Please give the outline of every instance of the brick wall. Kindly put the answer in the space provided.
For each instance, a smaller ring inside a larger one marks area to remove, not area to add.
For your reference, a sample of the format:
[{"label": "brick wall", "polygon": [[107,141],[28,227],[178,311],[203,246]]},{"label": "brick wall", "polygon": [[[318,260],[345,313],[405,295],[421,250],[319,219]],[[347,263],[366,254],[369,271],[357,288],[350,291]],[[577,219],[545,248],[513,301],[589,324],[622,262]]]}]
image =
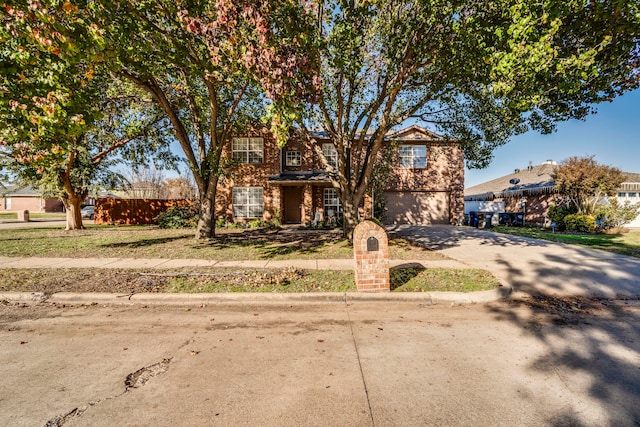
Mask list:
[{"label": "brick wall", "polygon": [[[262,187],[264,198],[264,219],[271,219],[278,213],[282,216],[283,204],[280,186],[269,183],[268,178],[281,172],[297,172],[323,169],[319,156],[311,145],[293,135],[281,152],[268,130],[260,130],[242,136],[245,137],[262,137],[264,142],[263,164],[241,164],[234,167],[225,177],[221,178],[216,201],[216,216],[233,221],[232,187]],[[464,155],[458,143],[433,142],[425,140],[423,144],[427,144],[427,167],[423,169],[401,169],[394,167],[388,178],[388,189],[399,191],[424,191],[445,192],[449,193],[449,222],[457,222],[464,214]],[[304,217],[302,222],[313,220],[317,208],[323,209],[323,187],[315,186],[310,194],[306,188],[303,201],[304,207]],[[301,155],[301,166],[285,166],[286,151],[299,151]],[[366,197],[360,211],[361,217],[368,218],[371,214],[370,198]],[[223,153],[226,158],[232,158],[231,147],[227,147]],[[399,163],[396,152],[395,167]],[[319,145],[327,141],[318,141]]]},{"label": "brick wall", "polygon": [[[558,196],[557,194],[542,194],[538,195],[527,195],[525,222],[533,224],[543,225],[548,212],[549,207],[552,205]],[[505,212],[522,212],[521,200],[523,196],[500,199],[495,199],[498,201],[505,201]]]},{"label": "brick wall", "polygon": [[[355,280],[358,291],[367,292],[390,292],[389,260],[388,239],[385,231],[382,227],[371,221],[363,221],[356,226],[353,236],[355,267]],[[370,238],[377,239],[377,250],[369,251],[367,246],[367,242]]]},{"label": "brick wall", "polygon": [[450,191],[454,189],[459,190],[464,188],[464,155],[458,144],[438,143],[427,143],[427,161],[426,168],[416,169],[406,169],[397,167],[399,160],[396,152],[394,163],[394,168],[389,176],[387,190],[409,191]]},{"label": "brick wall", "polygon": [[[10,209],[6,209],[7,211],[11,211],[28,210],[34,212],[41,212],[41,200],[39,197],[21,196],[11,196],[11,204]],[[6,202],[4,198],[0,200],[0,210],[5,210],[4,208]]]},{"label": "brick wall", "polygon": [[[268,183],[268,176],[280,173],[280,151],[274,139],[267,130],[244,134],[243,137],[262,137],[264,142],[263,147],[263,164],[238,164],[231,168],[225,177],[222,177],[218,187],[216,201],[216,216],[228,220],[233,220],[232,187],[262,187],[264,200],[264,219],[271,219],[277,210],[280,210],[280,190],[275,186]],[[232,148],[229,143],[223,152],[223,158],[232,159]]]},{"label": "brick wall", "polygon": [[115,199],[97,198],[95,206],[95,224],[121,224],[134,225],[153,224],[156,217],[173,206],[188,206],[191,202],[187,200],[167,200],[145,199]]}]

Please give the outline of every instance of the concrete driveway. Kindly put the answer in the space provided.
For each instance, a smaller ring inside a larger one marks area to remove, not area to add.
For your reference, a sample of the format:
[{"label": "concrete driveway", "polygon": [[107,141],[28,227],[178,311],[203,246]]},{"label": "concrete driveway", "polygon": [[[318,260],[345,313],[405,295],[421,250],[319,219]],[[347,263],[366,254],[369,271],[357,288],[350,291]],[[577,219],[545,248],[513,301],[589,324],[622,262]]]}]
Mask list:
[{"label": "concrete driveway", "polygon": [[512,286],[514,291],[530,294],[540,293],[561,296],[571,296],[636,297],[640,296],[640,259],[598,250],[497,233],[468,227],[442,226],[410,226],[402,225],[390,230],[397,234],[431,248],[467,265],[492,271],[503,283]]}]

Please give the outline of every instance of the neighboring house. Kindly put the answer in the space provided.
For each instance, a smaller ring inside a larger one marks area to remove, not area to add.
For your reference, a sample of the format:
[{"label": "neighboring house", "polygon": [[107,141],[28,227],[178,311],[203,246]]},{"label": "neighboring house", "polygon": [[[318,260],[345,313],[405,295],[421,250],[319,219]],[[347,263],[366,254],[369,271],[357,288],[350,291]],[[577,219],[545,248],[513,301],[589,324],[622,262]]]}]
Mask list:
[{"label": "neighboring house", "polygon": [[[555,181],[552,176],[557,163],[551,159],[539,165],[529,166],[523,169],[515,169],[513,173],[472,187],[466,188],[464,192],[465,208],[465,213],[477,206],[479,202],[493,202],[504,203],[504,212],[521,213],[526,212],[526,223],[545,224],[549,207],[556,201],[563,197],[555,186]],[[621,185],[617,193],[617,199],[623,203],[627,201],[634,203],[640,203],[640,174],[624,172],[627,178]],[[633,227],[640,227],[640,216],[626,226]],[[523,211],[523,200],[525,203]]]},{"label": "neighboring house", "polygon": [[[640,204],[640,174],[636,173],[625,173],[626,177],[624,182],[620,186],[617,193],[616,198],[621,204],[628,202],[632,204]],[[636,228],[640,228],[640,215],[627,225],[627,227]]]},{"label": "neighboring house", "polygon": [[[277,217],[284,223],[308,223],[316,219],[328,219],[340,216],[341,210],[338,190],[332,187],[330,179],[314,146],[294,136],[280,150],[271,135],[265,130],[233,139],[230,149],[223,154],[239,163],[232,175],[221,180],[216,201],[216,215],[228,220],[239,221],[256,218],[269,220]],[[457,142],[447,140],[416,125],[405,129],[387,134],[387,142],[397,144],[397,152],[393,160],[394,165],[381,195],[387,202],[386,222],[426,224],[435,223],[457,223],[463,215],[464,162],[462,150]],[[336,164],[338,158],[335,148],[322,133],[314,135],[315,143],[330,164]],[[360,217],[371,217],[372,199],[369,193],[360,209]]]},{"label": "neighboring house", "polygon": [[[551,175],[555,169],[557,163],[552,160],[548,160],[542,164],[534,166],[529,166],[523,169],[515,169],[514,173],[465,189],[464,194],[465,202],[491,201],[504,203],[505,212],[520,213],[525,213],[525,222],[530,223],[544,224],[549,206],[557,199],[558,195],[554,180]],[[466,208],[464,213],[468,213]]]},{"label": "neighboring house", "polygon": [[13,211],[28,210],[34,212],[63,212],[64,208],[62,202],[54,198],[43,198],[38,191],[29,186],[9,185],[10,186],[0,188],[0,211]]}]

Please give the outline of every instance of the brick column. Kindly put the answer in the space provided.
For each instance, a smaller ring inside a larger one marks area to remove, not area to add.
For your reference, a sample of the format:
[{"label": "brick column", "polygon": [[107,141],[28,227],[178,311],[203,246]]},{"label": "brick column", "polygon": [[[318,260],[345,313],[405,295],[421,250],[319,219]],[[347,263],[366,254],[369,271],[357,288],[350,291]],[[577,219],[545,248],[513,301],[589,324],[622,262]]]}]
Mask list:
[{"label": "brick column", "polygon": [[308,184],[304,185],[303,198],[303,205],[302,216],[301,221],[303,225],[308,222],[313,220],[314,216],[313,207],[313,201],[312,186]]},{"label": "brick column", "polygon": [[353,236],[355,267],[355,278],[357,290],[363,292],[390,292],[389,260],[388,241],[386,232],[382,227],[371,221],[364,221],[356,226]]}]

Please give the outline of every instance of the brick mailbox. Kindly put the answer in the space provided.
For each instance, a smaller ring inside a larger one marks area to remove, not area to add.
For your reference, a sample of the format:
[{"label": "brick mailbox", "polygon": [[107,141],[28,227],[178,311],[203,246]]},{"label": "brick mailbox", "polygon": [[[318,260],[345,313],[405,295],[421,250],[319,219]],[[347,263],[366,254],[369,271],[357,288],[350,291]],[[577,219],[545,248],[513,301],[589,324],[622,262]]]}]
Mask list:
[{"label": "brick mailbox", "polygon": [[353,236],[355,267],[355,278],[357,290],[363,292],[390,292],[389,260],[388,241],[386,232],[382,227],[371,221],[364,221],[356,226]]}]

